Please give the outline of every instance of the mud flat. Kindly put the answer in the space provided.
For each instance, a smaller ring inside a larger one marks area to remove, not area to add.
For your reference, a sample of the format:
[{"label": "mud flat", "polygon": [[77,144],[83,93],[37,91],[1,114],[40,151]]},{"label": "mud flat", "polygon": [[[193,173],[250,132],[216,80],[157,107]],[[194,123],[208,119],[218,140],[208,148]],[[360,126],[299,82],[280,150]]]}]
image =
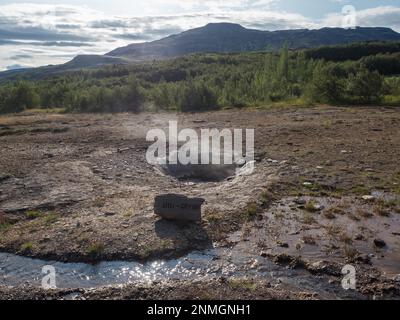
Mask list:
[{"label": "mud flat", "polygon": [[[167,296],[168,288],[174,287],[182,299],[196,292],[183,290],[193,284],[222,288],[215,294],[227,297],[292,298],[399,298],[400,263],[400,170],[398,164],[400,145],[400,110],[391,108],[338,108],[332,107],[302,108],[289,107],[281,109],[228,111],[196,114],[32,115],[0,117],[0,273],[1,295],[6,298],[27,297],[26,286],[33,288],[30,299],[47,295],[54,298],[65,298],[71,290],[80,294],[76,298],[145,298],[138,288],[145,287],[148,297]],[[180,128],[218,128],[254,128],[256,136],[256,169],[252,175],[209,181],[194,179],[178,179],[147,163],[145,156],[149,143],[145,139],[147,131],[152,128],[167,129],[169,120],[177,120]],[[204,198],[202,223],[178,223],[160,220],[153,212],[154,197],[165,192]],[[22,268],[31,264],[38,269],[45,262],[59,265],[66,278],[59,290],[50,292],[41,291],[38,282],[40,274]],[[341,268],[348,263],[357,269],[357,291],[350,294],[340,288]],[[204,257],[188,267],[200,270],[198,278],[189,270],[190,278],[174,277],[171,269],[195,252]],[[94,275],[95,283],[73,282],[73,270],[82,275]],[[233,264],[234,271],[223,274],[225,264]],[[146,280],[145,273],[149,271],[158,276]],[[152,269],[152,262],[169,268]],[[120,271],[125,268],[131,277],[124,277]],[[113,268],[120,277],[120,282],[112,275]],[[198,298],[207,298],[204,291]],[[223,265],[218,270],[215,261]],[[150,285],[160,281],[161,286]]]}]

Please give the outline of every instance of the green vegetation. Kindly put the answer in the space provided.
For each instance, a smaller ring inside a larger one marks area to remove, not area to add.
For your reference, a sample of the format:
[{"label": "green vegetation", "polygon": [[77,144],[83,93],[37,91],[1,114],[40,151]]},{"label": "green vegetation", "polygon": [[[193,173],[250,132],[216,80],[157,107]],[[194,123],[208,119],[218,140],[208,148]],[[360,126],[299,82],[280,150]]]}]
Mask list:
[{"label": "green vegetation", "polygon": [[20,247],[20,251],[22,252],[26,252],[31,251],[33,247],[33,243],[29,242],[25,242],[27,243],[23,243]]},{"label": "green vegetation", "polygon": [[206,220],[210,223],[218,223],[223,219],[223,215],[222,215],[215,209],[207,209],[204,215]]},{"label": "green vegetation", "polygon": [[160,110],[190,112],[211,110],[222,108],[277,105],[292,103],[303,105],[318,103],[341,104],[379,104],[400,105],[400,43],[362,43],[348,46],[326,47],[317,49],[292,51],[285,46],[280,53],[270,52],[240,53],[234,54],[196,54],[170,60],[127,65],[114,65],[65,73],[35,81],[23,80],[5,83],[0,86],[0,113],[20,112],[26,109],[61,110],[68,112],[138,112],[144,110]]},{"label": "green vegetation", "polygon": [[258,207],[256,203],[253,202],[246,205],[248,206],[245,209],[245,215],[247,220],[252,220],[256,217],[258,209]]},{"label": "green vegetation", "polygon": [[46,225],[50,225],[58,221],[59,217],[60,216],[56,213],[50,213],[46,215],[44,219],[46,224]]},{"label": "green vegetation", "polygon": [[254,291],[257,289],[257,284],[254,280],[250,279],[240,278],[231,278],[233,279],[229,279],[228,284],[229,288],[233,290],[244,290],[253,292]]},{"label": "green vegetation", "polygon": [[9,222],[5,221],[0,221],[0,232],[1,232],[5,231],[9,229],[11,225]]},{"label": "green vegetation", "polygon": [[305,210],[309,212],[316,212],[320,211],[319,207],[314,201],[310,200],[306,202],[305,206]]},{"label": "green vegetation", "polygon": [[87,250],[88,255],[93,258],[95,258],[99,256],[104,250],[104,244],[99,242],[95,242],[95,243],[90,244]]},{"label": "green vegetation", "polygon": [[42,214],[42,213],[38,211],[29,210],[28,212],[27,210],[25,214],[28,219],[35,219],[43,215]]}]

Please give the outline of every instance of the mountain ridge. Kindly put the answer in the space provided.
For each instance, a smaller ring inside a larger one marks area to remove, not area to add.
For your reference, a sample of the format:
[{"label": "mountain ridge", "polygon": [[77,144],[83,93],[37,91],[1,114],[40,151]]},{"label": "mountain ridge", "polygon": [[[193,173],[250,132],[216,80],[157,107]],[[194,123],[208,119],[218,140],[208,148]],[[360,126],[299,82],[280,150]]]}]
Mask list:
[{"label": "mountain ridge", "polygon": [[171,58],[193,53],[233,53],[264,50],[268,48],[276,51],[286,44],[292,49],[312,48],[320,46],[347,44],[364,41],[400,41],[400,34],[389,28],[379,27],[358,27],[354,29],[331,28],[311,29],[301,29],[270,31],[265,31],[253,29],[248,29],[238,24],[226,23],[210,23],[203,27],[191,29],[178,34],[168,36],[159,40],[148,42],[131,44],[120,48],[114,49],[105,55],[108,56],[123,57],[138,61]]}]

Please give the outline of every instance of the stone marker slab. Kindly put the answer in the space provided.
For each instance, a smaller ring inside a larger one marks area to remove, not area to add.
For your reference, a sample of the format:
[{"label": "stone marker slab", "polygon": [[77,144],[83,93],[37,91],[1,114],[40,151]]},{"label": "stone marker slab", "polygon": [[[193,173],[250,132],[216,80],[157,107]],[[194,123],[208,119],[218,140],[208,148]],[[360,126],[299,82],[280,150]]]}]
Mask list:
[{"label": "stone marker slab", "polygon": [[205,200],[201,198],[189,198],[185,196],[181,195],[173,194],[167,194],[163,195],[156,196],[154,206],[154,213],[160,216],[165,219],[170,220],[193,221],[201,221],[201,207]]}]

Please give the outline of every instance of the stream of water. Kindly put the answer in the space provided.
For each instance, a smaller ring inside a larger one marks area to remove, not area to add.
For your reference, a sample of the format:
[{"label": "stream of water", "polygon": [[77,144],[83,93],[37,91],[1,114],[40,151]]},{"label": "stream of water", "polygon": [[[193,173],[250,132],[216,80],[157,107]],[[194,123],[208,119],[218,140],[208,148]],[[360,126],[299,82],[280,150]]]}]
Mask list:
[{"label": "stream of water", "polygon": [[308,290],[318,293],[321,297],[330,298],[340,298],[357,297],[357,294],[348,292],[336,285],[329,284],[327,277],[316,277],[303,270],[293,270],[276,265],[268,259],[235,249],[221,248],[216,248],[203,251],[193,252],[179,259],[154,261],[145,263],[120,261],[112,261],[102,262],[95,265],[80,263],[66,263],[28,258],[6,253],[0,253],[0,285],[17,286],[27,284],[37,287],[41,286],[42,279],[45,275],[42,271],[42,267],[50,265],[56,269],[56,282],[57,288],[77,289],[82,288],[98,288],[111,285],[122,285],[167,280],[198,280],[225,277],[251,277],[270,281],[272,285],[282,284],[295,289]]}]

